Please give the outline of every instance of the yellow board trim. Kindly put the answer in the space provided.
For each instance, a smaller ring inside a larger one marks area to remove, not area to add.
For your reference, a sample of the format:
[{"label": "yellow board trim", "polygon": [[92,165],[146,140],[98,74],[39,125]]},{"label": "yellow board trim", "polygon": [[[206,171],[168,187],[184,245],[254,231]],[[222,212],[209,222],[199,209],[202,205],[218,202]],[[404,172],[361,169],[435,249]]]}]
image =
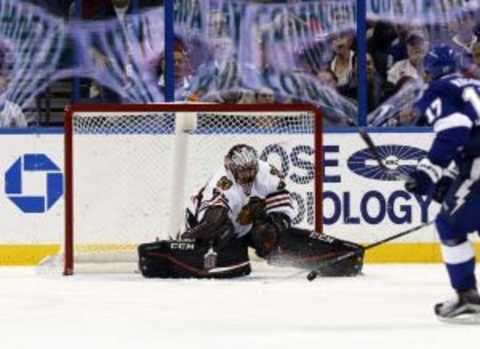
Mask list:
[{"label": "yellow board trim", "polygon": [[[438,243],[396,243],[377,247],[371,250],[367,251],[365,261],[368,263],[442,263],[440,248]],[[0,245],[0,265],[7,266],[16,266],[37,265],[43,258],[58,253],[59,249],[59,245]],[[103,251],[124,250],[126,245],[122,246],[105,245],[103,246],[89,246],[85,250],[96,251]],[[480,244],[476,243],[475,246],[476,255],[480,258]],[[128,249],[133,248],[128,245]]]},{"label": "yellow board trim", "polygon": [[9,266],[17,266],[38,265],[41,260],[47,256],[57,254],[59,250],[59,244],[55,245],[0,245],[0,265]]},{"label": "yellow board trim", "polygon": [[[443,261],[441,254],[440,244],[436,243],[395,243],[377,247],[371,250],[367,251],[365,259],[366,263],[442,263]],[[480,244],[476,243],[474,247],[477,258],[480,258]]]}]

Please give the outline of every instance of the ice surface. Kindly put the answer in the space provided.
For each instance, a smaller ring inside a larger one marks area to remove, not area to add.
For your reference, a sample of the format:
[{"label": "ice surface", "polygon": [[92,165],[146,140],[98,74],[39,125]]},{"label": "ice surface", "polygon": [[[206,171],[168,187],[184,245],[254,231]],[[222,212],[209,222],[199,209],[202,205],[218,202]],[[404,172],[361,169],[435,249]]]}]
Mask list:
[{"label": "ice surface", "polygon": [[6,349],[37,348],[66,348],[70,349],[115,348],[161,349],[236,348],[248,349],[257,348],[394,349],[432,348],[436,349],[475,348],[480,342],[480,326],[449,325],[437,321],[432,312],[433,303],[452,296],[443,265],[365,265],[365,276],[354,278],[319,278],[310,283],[305,278],[305,274],[290,278],[293,269],[278,269],[259,265],[250,277],[234,280],[147,280],[138,275],[77,275],[69,277],[38,275],[30,268],[0,268],[0,346]]}]

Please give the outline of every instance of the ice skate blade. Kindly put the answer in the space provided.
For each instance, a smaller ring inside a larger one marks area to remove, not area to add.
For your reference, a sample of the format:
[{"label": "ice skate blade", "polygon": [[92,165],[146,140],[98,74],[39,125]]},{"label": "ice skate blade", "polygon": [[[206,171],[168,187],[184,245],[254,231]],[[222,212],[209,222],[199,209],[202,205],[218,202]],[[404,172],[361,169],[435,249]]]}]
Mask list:
[{"label": "ice skate blade", "polygon": [[480,325],[480,313],[476,313],[474,314],[464,314],[460,316],[452,318],[448,318],[437,316],[438,319],[442,322],[448,323],[450,324],[471,325]]}]

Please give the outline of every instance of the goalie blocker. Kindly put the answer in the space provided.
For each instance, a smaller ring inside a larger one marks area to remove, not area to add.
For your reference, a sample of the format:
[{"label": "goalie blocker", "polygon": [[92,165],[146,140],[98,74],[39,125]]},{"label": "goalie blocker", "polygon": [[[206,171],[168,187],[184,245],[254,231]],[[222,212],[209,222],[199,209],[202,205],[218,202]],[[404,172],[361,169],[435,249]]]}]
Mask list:
[{"label": "goalie blocker", "polygon": [[[139,259],[139,268],[143,276],[147,277],[170,278],[231,278],[243,276],[250,274],[251,270],[248,254],[248,247],[253,247],[257,255],[264,259],[270,264],[278,266],[288,266],[308,270],[318,269],[320,276],[355,276],[362,270],[364,251],[363,247],[354,243],[342,240],[323,234],[318,234],[312,231],[295,228],[288,228],[279,234],[271,234],[265,231],[265,227],[254,227],[250,233],[241,238],[233,238],[219,248],[214,246],[218,244],[206,243],[200,240],[166,240],[143,244],[138,247]],[[319,268],[325,261],[354,251],[352,256],[338,263]]]}]

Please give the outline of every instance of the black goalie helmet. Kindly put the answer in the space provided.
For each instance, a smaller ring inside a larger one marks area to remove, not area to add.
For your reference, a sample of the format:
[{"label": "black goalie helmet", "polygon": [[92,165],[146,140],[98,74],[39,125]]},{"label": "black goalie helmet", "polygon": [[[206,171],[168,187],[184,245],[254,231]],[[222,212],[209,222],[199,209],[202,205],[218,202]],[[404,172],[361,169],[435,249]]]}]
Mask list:
[{"label": "black goalie helmet", "polygon": [[245,144],[237,144],[230,149],[225,157],[225,168],[231,172],[236,182],[241,185],[248,185],[253,183],[258,171],[258,156],[256,150],[252,147]]}]

